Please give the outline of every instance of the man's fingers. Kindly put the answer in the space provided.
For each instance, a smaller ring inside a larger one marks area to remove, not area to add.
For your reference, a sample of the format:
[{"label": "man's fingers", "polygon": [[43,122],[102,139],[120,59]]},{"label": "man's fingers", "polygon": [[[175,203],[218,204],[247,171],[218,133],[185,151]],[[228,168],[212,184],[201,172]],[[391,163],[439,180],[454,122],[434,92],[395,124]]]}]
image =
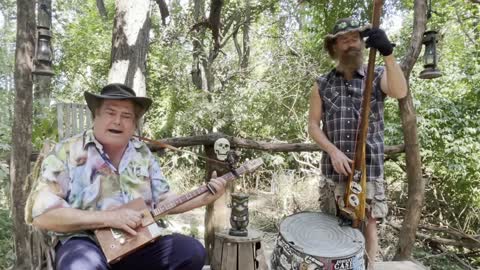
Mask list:
[{"label": "man's fingers", "polygon": [[347,175],[351,174],[352,170],[351,172],[351,167],[349,163],[347,162],[343,164],[345,169],[346,169],[347,174],[345,175]]},{"label": "man's fingers", "polygon": [[211,177],[212,179],[217,178],[217,172],[215,171],[213,171]]},{"label": "man's fingers", "polygon": [[362,38],[368,37],[370,35],[371,31],[371,29],[367,29],[365,30],[360,33]]},{"label": "man's fingers", "polygon": [[122,229],[128,233],[135,236],[137,235],[137,232],[131,228],[127,225],[123,225],[125,226],[122,226]]},{"label": "man's fingers", "polygon": [[127,222],[127,226],[129,226],[131,228],[136,228],[137,224],[136,221],[132,220],[130,220]]},{"label": "man's fingers", "polygon": [[141,221],[142,217],[142,213],[140,212],[136,212],[136,213],[134,217],[135,222],[137,222]]},{"label": "man's fingers", "polygon": [[339,164],[335,164],[334,167],[335,171],[340,174],[347,175],[345,170],[343,166],[344,165]]}]

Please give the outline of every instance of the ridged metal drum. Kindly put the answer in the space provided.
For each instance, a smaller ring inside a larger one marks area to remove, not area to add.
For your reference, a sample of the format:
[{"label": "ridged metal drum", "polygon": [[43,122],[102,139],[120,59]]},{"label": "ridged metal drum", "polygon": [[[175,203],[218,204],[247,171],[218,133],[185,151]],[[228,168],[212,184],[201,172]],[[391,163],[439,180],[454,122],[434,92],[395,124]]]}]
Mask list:
[{"label": "ridged metal drum", "polygon": [[272,270],[365,270],[364,258],[365,248],[365,241],[361,232],[348,226],[340,226],[336,217],[319,212],[302,212],[287,217],[281,222],[279,233],[274,251],[272,255]]}]

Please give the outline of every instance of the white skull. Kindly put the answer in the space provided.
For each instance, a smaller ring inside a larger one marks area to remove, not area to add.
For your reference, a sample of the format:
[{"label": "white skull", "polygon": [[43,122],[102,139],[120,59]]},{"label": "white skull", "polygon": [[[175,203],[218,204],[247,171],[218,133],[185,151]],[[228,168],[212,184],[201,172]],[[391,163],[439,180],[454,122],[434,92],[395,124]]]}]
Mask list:
[{"label": "white skull", "polygon": [[217,156],[217,159],[222,161],[226,160],[227,156],[227,153],[230,149],[230,144],[228,140],[224,138],[219,138],[221,139],[216,140],[214,144],[214,150]]}]

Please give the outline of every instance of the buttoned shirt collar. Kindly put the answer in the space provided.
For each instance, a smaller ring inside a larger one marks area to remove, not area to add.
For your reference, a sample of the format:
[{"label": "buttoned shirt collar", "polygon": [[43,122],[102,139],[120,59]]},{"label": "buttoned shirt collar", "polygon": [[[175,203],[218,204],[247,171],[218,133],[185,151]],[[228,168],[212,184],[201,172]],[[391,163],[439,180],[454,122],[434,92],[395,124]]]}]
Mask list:
[{"label": "buttoned shirt collar", "polygon": [[[89,144],[94,144],[99,150],[103,150],[103,145],[95,138],[94,134],[93,129],[88,129],[90,130],[86,130],[83,135],[83,148],[86,149]],[[136,149],[138,149],[142,147],[142,143],[137,139],[133,138],[131,138],[129,142],[129,147],[130,145],[132,146]]]}]

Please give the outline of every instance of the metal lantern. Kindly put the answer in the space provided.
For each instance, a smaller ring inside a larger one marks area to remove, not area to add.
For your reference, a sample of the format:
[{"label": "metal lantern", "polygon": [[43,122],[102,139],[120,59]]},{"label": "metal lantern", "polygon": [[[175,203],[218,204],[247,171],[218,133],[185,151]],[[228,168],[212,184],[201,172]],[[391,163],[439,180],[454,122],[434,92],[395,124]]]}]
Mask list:
[{"label": "metal lantern", "polygon": [[433,79],[442,76],[441,72],[437,68],[437,52],[436,48],[437,38],[436,39],[437,32],[433,30],[425,31],[422,42],[425,46],[424,59],[424,70],[420,73],[419,77],[422,79]]},{"label": "metal lantern", "polygon": [[51,32],[47,29],[38,29],[38,36],[36,50],[36,54],[34,62],[34,70],[31,72],[36,75],[53,76],[54,74],[52,67],[52,53],[50,43],[51,36]]},{"label": "metal lantern", "polygon": [[36,75],[53,76],[54,74],[52,66],[52,52],[51,45],[50,41],[52,36],[50,29],[51,19],[51,1],[47,0],[40,0],[38,6],[37,38],[35,54],[34,63],[34,67],[32,73]]}]

